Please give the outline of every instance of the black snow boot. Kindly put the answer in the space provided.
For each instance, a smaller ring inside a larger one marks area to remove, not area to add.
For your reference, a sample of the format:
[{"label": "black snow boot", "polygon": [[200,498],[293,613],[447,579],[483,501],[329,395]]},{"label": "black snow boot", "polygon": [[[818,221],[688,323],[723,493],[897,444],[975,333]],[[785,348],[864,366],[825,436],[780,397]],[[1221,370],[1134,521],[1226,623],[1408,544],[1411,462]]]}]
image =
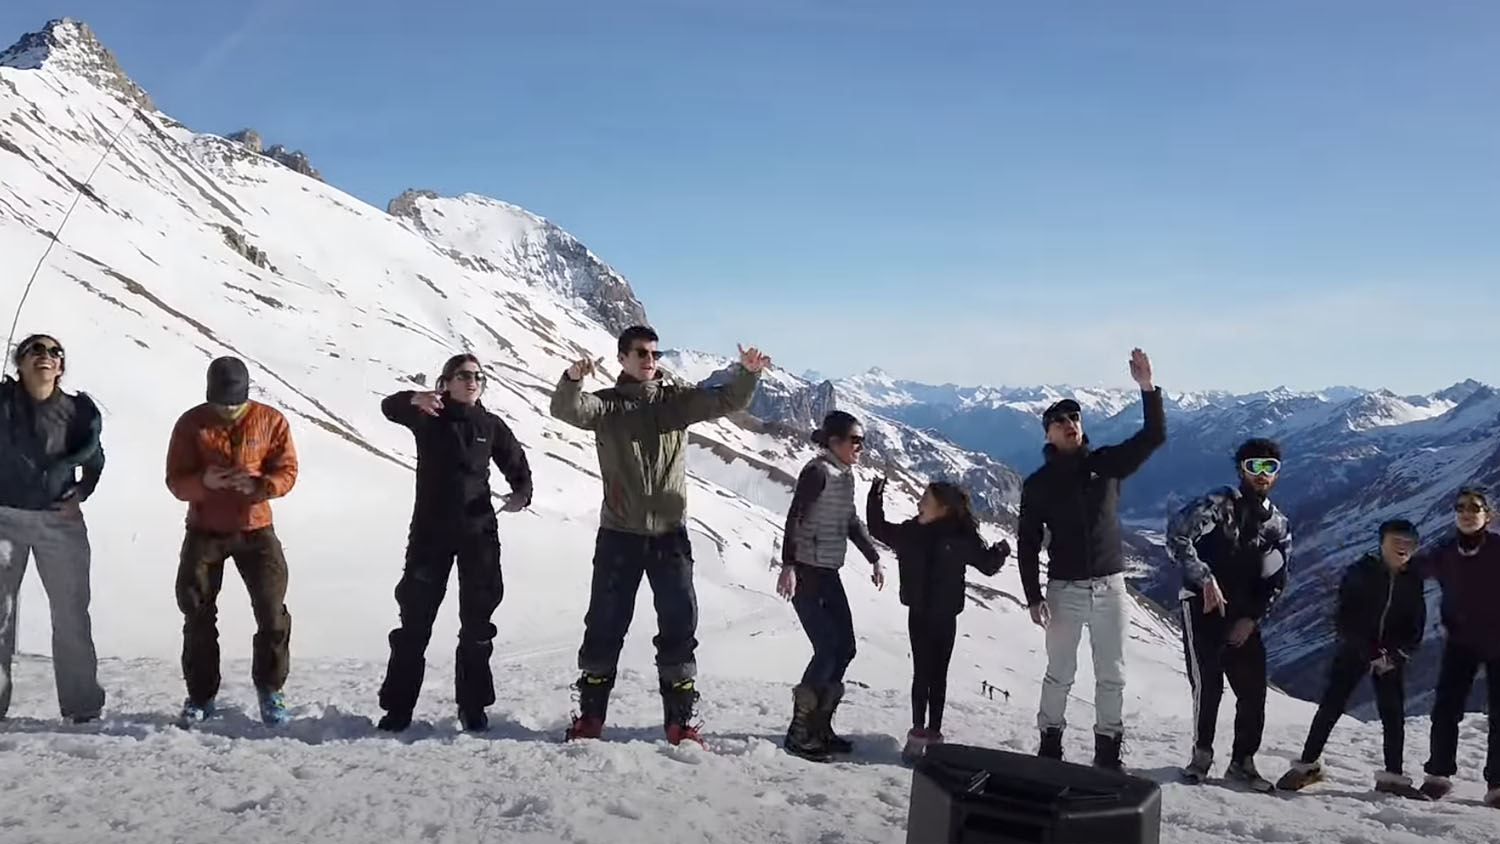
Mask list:
[{"label": "black snow boot", "polygon": [[1096,732],[1095,737],[1095,752],[1093,762],[1095,767],[1118,772],[1124,770],[1121,758],[1122,736],[1113,736]]},{"label": "black snow boot", "polygon": [[1042,730],[1040,743],[1037,755],[1042,758],[1063,760],[1063,747],[1062,743],[1063,731],[1059,728],[1051,728]]},{"label": "black snow boot", "polygon": [[793,688],[793,715],[783,745],[790,754],[816,761],[827,760],[830,751],[825,739],[817,728],[820,697],[816,688],[802,684]]},{"label": "black snow boot", "polygon": [[566,739],[592,738],[596,739],[601,737],[607,711],[609,696],[615,682],[615,675],[598,675],[585,672],[576,683],[579,694],[580,713],[575,716],[572,726],[567,730]]},{"label": "black snow boot", "polygon": [[460,709],[459,718],[463,731],[471,733],[481,733],[488,730],[489,722],[485,708],[471,708],[469,709]]},{"label": "black snow boot", "polygon": [[699,726],[694,723],[696,715],[695,711],[699,695],[696,691],[694,680],[690,678],[669,683],[663,679],[660,684],[664,715],[664,728],[667,740],[674,746],[688,740],[706,747],[699,734]]},{"label": "black snow boot", "polygon": [[408,711],[393,711],[385,714],[378,723],[377,727],[380,731],[389,732],[402,732],[410,726],[412,719],[412,713]]},{"label": "black snow boot", "polygon": [[845,686],[841,681],[819,688],[818,706],[814,714],[813,728],[815,732],[823,741],[830,753],[847,754],[853,752],[853,745],[851,741],[836,734],[832,726],[832,719],[844,696]]}]

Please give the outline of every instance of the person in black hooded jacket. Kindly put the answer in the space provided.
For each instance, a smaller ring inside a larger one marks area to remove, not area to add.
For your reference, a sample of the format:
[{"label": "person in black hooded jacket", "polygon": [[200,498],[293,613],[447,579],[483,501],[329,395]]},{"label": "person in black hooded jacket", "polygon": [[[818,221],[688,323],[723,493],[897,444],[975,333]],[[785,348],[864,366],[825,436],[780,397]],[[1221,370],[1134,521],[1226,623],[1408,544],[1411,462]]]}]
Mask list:
[{"label": "person in black hooded jacket", "polygon": [[894,525],[886,520],[883,507],[884,478],[873,482],[867,498],[867,523],[872,536],[894,550],[898,559],[900,603],[909,608],[909,632],[913,657],[912,724],[902,756],[909,761],[922,754],[928,745],[942,742],[942,726],[949,664],[956,639],[956,618],[963,611],[966,597],[965,570],[972,566],[987,576],[997,574],[1011,550],[1005,539],[988,546],[981,537],[967,491],[950,482],[932,482],[923,493],[916,516]]},{"label": "person in black hooded jacket", "polygon": [[433,392],[400,391],[382,400],[385,417],[412,430],[417,445],[416,494],[403,575],[395,590],[402,624],[389,634],[391,655],[379,702],[387,714],[379,722],[379,729],[398,732],[409,726],[425,670],[425,650],[456,558],[458,568],[460,629],[456,657],[456,698],[464,730],[483,731],[489,723],[484,709],[495,701],[490,661],[496,629],[490,619],[503,598],[498,527],[489,481],[491,461],[501,470],[511,488],[502,509],[516,513],[530,504],[532,493],[531,473],[524,451],[507,425],[480,403],[485,376],[476,357],[462,353],[447,360]]},{"label": "person in black hooded jacket", "polygon": [[1369,676],[1375,688],[1377,707],[1383,727],[1385,769],[1375,775],[1375,790],[1419,800],[1427,799],[1403,772],[1404,728],[1404,666],[1420,645],[1428,621],[1421,572],[1409,565],[1419,537],[1411,522],[1397,519],[1380,525],[1380,553],[1368,553],[1346,571],[1340,589],[1334,622],[1339,644],[1332,662],[1327,686],[1311,725],[1302,754],[1277,784],[1277,789],[1298,790],[1324,779],[1320,757],[1333,728],[1359,682]]}]

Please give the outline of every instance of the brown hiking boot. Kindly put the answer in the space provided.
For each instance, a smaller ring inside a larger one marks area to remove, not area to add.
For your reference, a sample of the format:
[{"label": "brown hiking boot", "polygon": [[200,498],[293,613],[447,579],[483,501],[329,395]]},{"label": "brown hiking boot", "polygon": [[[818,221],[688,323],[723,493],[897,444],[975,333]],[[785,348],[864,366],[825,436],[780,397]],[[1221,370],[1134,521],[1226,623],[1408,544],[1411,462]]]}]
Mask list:
[{"label": "brown hiking boot", "polygon": [[1453,787],[1451,781],[1448,777],[1443,777],[1428,775],[1420,789],[1423,794],[1433,801],[1438,801],[1447,797],[1451,792]]}]

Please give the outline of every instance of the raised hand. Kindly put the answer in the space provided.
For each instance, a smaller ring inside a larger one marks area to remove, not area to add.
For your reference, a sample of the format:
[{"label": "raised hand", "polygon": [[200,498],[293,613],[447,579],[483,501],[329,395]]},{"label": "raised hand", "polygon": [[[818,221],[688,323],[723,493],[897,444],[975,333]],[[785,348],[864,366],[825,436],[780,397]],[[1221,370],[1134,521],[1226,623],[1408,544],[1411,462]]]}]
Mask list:
[{"label": "raised hand", "polygon": [[771,358],[763,354],[754,346],[747,348],[738,345],[741,365],[750,372],[759,372],[771,365]]},{"label": "raised hand", "polygon": [[428,416],[437,416],[443,406],[443,394],[439,392],[419,392],[414,394],[410,403]]},{"label": "raised hand", "polygon": [[1143,391],[1149,391],[1153,389],[1152,369],[1149,357],[1139,347],[1132,350],[1129,368],[1132,379],[1138,384]]},{"label": "raised hand", "polygon": [[870,489],[870,495],[877,498],[883,497],[884,491],[886,486],[887,480],[886,476],[881,476],[872,481]]},{"label": "raised hand", "polygon": [[596,364],[594,360],[590,358],[584,358],[573,363],[567,371],[567,376],[570,380],[579,381],[586,377],[594,372],[596,368]]}]

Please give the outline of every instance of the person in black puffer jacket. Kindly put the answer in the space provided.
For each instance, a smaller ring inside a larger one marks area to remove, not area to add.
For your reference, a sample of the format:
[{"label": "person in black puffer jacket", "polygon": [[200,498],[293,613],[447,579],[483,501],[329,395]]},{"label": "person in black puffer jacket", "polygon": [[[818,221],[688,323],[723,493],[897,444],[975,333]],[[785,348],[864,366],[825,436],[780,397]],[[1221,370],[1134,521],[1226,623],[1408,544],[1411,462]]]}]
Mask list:
[{"label": "person in black puffer jacket", "polygon": [[417,448],[416,493],[403,575],[396,588],[401,625],[389,634],[391,656],[379,697],[386,714],[377,726],[384,731],[400,731],[409,726],[422,682],[425,666],[425,650],[456,559],[458,569],[460,630],[456,656],[456,695],[461,723],[467,731],[483,731],[489,723],[484,709],[495,700],[490,663],[496,629],[491,620],[503,597],[500,540],[489,480],[491,462],[501,470],[511,489],[502,509],[516,513],[531,503],[532,477],[524,450],[507,425],[478,401],[486,378],[475,356],[461,353],[447,360],[433,392],[400,391],[382,400],[385,417],[412,430]]},{"label": "person in black puffer jacket", "polygon": [[956,639],[956,621],[966,602],[965,570],[970,565],[989,577],[997,573],[1012,550],[1005,539],[988,546],[981,537],[967,492],[955,483],[931,482],[919,502],[917,516],[894,525],[886,520],[883,507],[884,478],[872,483],[867,502],[867,521],[872,537],[895,550],[898,560],[900,602],[909,608],[909,632],[913,657],[912,724],[902,756],[909,761],[922,754],[928,745],[941,742],[948,668]]},{"label": "person in black puffer jacket", "polygon": [[1311,725],[1301,757],[1276,785],[1281,790],[1298,790],[1323,779],[1320,756],[1357,683],[1368,676],[1374,685],[1378,710],[1383,726],[1385,770],[1375,775],[1375,790],[1415,799],[1427,799],[1403,773],[1404,725],[1404,666],[1421,642],[1427,621],[1422,574],[1409,564],[1418,542],[1416,528],[1406,520],[1389,520],[1380,526],[1380,553],[1368,553],[1346,571],[1340,589],[1335,619],[1338,648],[1331,665],[1327,686]]}]

